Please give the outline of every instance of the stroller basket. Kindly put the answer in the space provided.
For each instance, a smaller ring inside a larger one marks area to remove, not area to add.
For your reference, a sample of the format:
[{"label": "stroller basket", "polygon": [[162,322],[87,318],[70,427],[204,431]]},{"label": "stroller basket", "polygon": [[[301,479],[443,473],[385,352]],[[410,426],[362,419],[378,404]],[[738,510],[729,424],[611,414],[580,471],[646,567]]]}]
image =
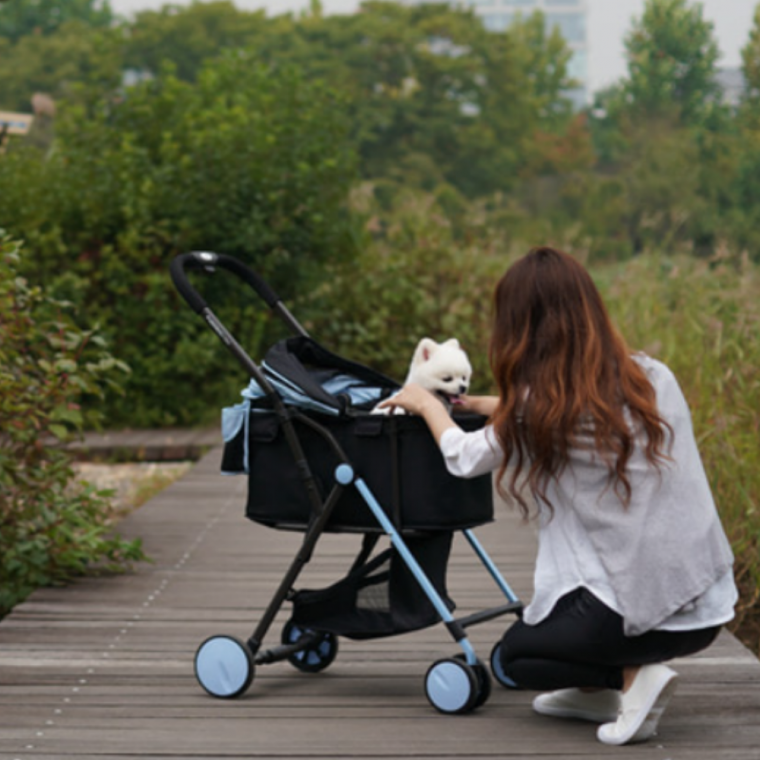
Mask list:
[{"label": "stroller basket", "polygon": [[[404,533],[418,531],[457,530],[489,522],[493,519],[492,483],[490,475],[468,480],[453,477],[447,471],[439,450],[422,418],[408,416],[367,415],[360,417],[328,417],[312,414],[334,437],[351,458],[352,463],[381,503],[397,529]],[[247,452],[249,481],[246,514],[253,521],[275,528],[305,530],[312,516],[310,501],[277,414],[253,409],[249,413]],[[333,532],[383,532],[357,491],[348,489],[341,497],[325,530]],[[294,423],[322,498],[326,498],[334,479],[335,457],[318,434],[296,419]],[[245,426],[241,426],[236,436],[225,444],[222,467],[225,472],[244,472]],[[474,415],[463,415],[456,420],[467,431],[483,426],[485,419]]]},{"label": "stroller basket", "polygon": [[[307,336],[283,339],[268,350],[263,365],[265,375],[292,404],[300,407],[300,417],[291,419],[323,503],[334,483],[335,454],[325,443],[325,437],[305,422],[311,420],[335,439],[382,505],[398,531],[462,530],[490,521],[493,516],[491,475],[467,480],[451,476],[423,419],[415,416],[371,414],[366,411],[398,388],[397,384],[370,369],[332,354]],[[249,401],[223,411],[227,420],[222,470],[228,473],[247,472],[250,480],[246,515],[253,521],[275,528],[306,530],[314,514],[301,471],[305,464],[296,462],[284,432],[282,416],[267,408],[268,401],[254,382],[244,393]],[[351,489],[342,495],[325,530],[333,532],[383,532],[358,492]],[[477,415],[456,416],[461,428],[470,431],[483,427],[486,418]]]}]

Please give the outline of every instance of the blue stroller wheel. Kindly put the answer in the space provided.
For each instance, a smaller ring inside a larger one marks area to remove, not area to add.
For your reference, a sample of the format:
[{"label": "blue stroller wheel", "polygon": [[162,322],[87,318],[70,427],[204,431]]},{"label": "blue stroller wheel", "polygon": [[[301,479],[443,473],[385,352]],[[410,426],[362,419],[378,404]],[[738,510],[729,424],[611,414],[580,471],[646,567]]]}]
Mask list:
[{"label": "blue stroller wheel", "polygon": [[196,678],[202,687],[211,695],[218,698],[235,698],[244,692],[250,685],[254,676],[255,667],[253,657],[246,644],[235,637],[219,635],[210,637],[201,644],[196,653],[194,665]]},{"label": "blue stroller wheel", "polygon": [[501,662],[501,642],[499,641],[494,646],[491,652],[490,661],[491,670],[496,680],[504,687],[510,689],[520,689],[520,686],[505,674]]},{"label": "blue stroller wheel", "polygon": [[310,629],[301,627],[289,620],[283,628],[281,639],[283,644],[295,644],[303,635],[309,635],[317,637],[302,649],[290,655],[287,660],[296,668],[304,672],[315,673],[326,669],[334,660],[338,651],[338,638],[330,632],[316,632]]},{"label": "blue stroller wheel", "polygon": [[[487,701],[491,694],[492,690],[492,684],[491,677],[486,667],[478,657],[475,664],[471,666],[474,669],[478,685],[478,692],[476,701],[472,709],[480,707]],[[466,663],[466,656],[462,653],[455,655],[455,659]]]},{"label": "blue stroller wheel", "polygon": [[425,677],[425,689],[428,700],[440,712],[450,714],[461,714],[469,712],[476,706],[480,693],[477,675],[475,669],[466,663],[456,658],[451,658],[437,661],[429,668]]}]

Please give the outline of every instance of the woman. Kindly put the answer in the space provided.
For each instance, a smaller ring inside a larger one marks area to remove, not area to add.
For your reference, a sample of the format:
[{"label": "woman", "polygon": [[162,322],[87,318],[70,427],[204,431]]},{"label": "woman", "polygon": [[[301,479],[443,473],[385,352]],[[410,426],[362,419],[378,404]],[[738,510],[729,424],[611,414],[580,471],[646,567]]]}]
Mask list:
[{"label": "woman", "polygon": [[499,490],[518,505],[526,519],[535,507],[540,532],[533,596],[521,619],[506,632],[500,645],[504,674],[522,688],[550,690],[533,701],[535,712],[561,718],[581,718],[599,723],[597,738],[606,744],[625,744],[651,738],[675,685],[677,674],[663,662],[702,650],[715,640],[721,626],[733,617],[737,597],[730,546],[721,527],[695,441],[688,407],[674,376],[662,363],[630,351],[612,326],[601,296],[585,269],[569,255],[546,247],[534,249],[508,269],[496,287],[494,324],[489,357],[500,396],[466,398],[465,408],[491,417],[486,429],[466,434],[453,421],[438,399],[418,386],[410,385],[383,404],[423,416],[440,446],[450,472],[466,478],[496,470]]}]

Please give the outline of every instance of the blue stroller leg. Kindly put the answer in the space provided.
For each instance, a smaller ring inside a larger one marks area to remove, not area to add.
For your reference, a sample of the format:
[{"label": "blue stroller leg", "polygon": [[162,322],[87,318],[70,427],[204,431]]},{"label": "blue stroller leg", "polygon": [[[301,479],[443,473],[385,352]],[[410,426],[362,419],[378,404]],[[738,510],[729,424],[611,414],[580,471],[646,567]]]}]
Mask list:
[{"label": "blue stroller leg", "polygon": [[336,480],[343,485],[354,484],[397,551],[401,556],[451,634],[462,650],[462,655],[435,661],[425,675],[425,689],[427,698],[435,708],[444,713],[465,713],[483,704],[490,694],[491,686],[489,673],[477,656],[465,632],[465,626],[522,608],[519,601],[475,537],[467,530],[466,535],[476,552],[509,600],[508,605],[461,620],[456,620],[436,588],[430,581],[401,536],[362,478],[354,478],[353,468],[344,464],[336,469]]},{"label": "blue stroller leg", "polygon": [[[470,528],[462,531],[469,543],[509,602],[508,607],[503,608],[504,612],[515,612],[519,615],[522,610],[522,604],[478,540]],[[501,642],[499,641],[493,647],[489,658],[491,670],[497,681],[503,686],[510,689],[518,688],[517,684],[505,674],[501,662]]]},{"label": "blue stroller leg", "polygon": [[474,534],[471,529],[465,529],[462,532],[477,555],[509,602],[513,604],[519,604],[519,600],[513,591]]}]

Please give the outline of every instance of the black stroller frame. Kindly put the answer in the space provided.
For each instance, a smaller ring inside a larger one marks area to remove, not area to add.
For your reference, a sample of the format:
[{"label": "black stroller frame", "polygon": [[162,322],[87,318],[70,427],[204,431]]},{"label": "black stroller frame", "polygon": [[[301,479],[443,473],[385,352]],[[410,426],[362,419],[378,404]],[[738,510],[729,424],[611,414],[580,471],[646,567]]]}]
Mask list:
[{"label": "black stroller frame", "polygon": [[[247,283],[296,337],[309,340],[309,335],[268,284],[249,267],[232,256],[208,252],[192,252],[179,255],[171,262],[170,273],[175,286],[191,308],[200,315],[264,393],[266,405],[275,418],[293,457],[310,509],[307,522],[294,528],[304,533],[300,547],[251,636],[245,641],[229,635],[213,635],[200,645],[195,656],[195,674],[203,689],[216,698],[233,698],[243,694],[253,681],[256,666],[287,660],[299,670],[317,673],[331,664],[337,654],[338,634],[360,639],[388,635],[443,622],[462,653],[433,663],[425,675],[425,693],[431,704],[442,713],[465,713],[483,704],[491,693],[490,676],[467,637],[466,628],[511,613],[521,616],[522,605],[468,525],[460,530],[508,602],[458,619],[452,613],[453,603],[446,597],[445,582],[429,574],[445,575],[445,567],[427,571],[412,545],[415,533],[406,534],[382,506],[332,431],[293,405],[287,405],[265,371],[240,346],[189,281],[185,270],[228,270]],[[356,530],[364,535],[362,549],[350,570],[368,575],[385,557],[366,563],[380,534],[390,537],[391,574],[394,562],[405,573],[404,584],[412,577],[425,597],[414,602],[414,606],[429,606],[428,614],[399,630],[372,632],[335,633],[328,624],[312,623],[298,606],[302,598],[308,602],[321,599],[324,592],[294,591],[294,583],[311,558],[320,535],[327,530],[343,495],[351,488],[355,488],[377,525]],[[328,448],[336,462],[326,497],[322,496],[296,427],[315,433]],[[294,603],[294,615],[283,628],[280,645],[263,650],[264,639],[285,601]],[[490,670],[498,682],[509,689],[515,686],[502,670],[499,641],[490,652]],[[447,536],[446,559],[453,529],[442,533],[444,544]]]}]

